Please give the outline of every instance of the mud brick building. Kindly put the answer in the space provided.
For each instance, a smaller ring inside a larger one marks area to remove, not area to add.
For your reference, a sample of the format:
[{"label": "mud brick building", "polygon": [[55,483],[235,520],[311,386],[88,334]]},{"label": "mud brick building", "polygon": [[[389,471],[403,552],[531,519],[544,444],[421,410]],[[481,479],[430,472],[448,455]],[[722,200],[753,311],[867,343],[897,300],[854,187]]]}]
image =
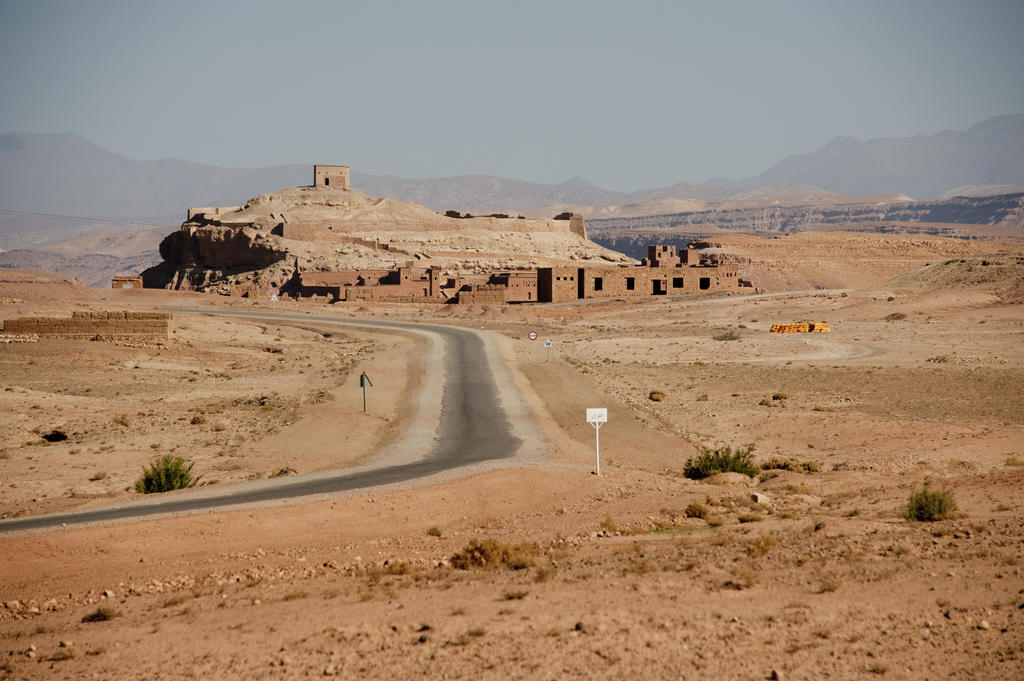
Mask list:
[{"label": "mud brick building", "polygon": [[112,279],[112,288],[117,289],[143,289],[143,280],[141,276],[114,276]]},{"label": "mud brick building", "polygon": [[367,270],[324,272],[305,272],[299,274],[296,295],[302,297],[326,296],[329,300],[363,300],[418,299],[427,301],[442,298],[442,280],[440,267],[421,268],[404,266],[394,270]]},{"label": "mud brick building", "polygon": [[342,165],[314,165],[314,187],[327,187],[343,189],[350,189],[350,167]]},{"label": "mud brick building", "polygon": [[569,267],[539,268],[537,282],[538,301],[543,302],[565,302],[590,298],[655,296],[662,295],[686,295],[735,291],[739,289],[738,266],[732,263],[720,263],[700,262],[696,249],[688,249],[679,254],[674,246],[651,245],[641,265],[634,267]]}]

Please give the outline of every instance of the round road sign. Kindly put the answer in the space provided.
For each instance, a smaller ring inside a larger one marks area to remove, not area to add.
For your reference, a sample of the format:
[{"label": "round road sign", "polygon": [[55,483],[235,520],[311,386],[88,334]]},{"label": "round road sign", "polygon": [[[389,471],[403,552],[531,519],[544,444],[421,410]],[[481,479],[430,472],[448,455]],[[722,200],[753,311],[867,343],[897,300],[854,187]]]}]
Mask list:
[{"label": "round road sign", "polygon": [[537,339],[538,335],[536,331],[530,331],[528,335],[528,338],[532,341]]}]

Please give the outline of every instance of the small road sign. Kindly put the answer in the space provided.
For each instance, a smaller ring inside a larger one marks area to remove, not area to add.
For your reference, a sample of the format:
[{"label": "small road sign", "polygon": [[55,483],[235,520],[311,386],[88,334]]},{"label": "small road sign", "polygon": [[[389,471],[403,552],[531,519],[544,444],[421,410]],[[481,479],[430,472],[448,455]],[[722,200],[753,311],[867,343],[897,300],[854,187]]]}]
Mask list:
[{"label": "small road sign", "polygon": [[548,339],[544,342],[544,347],[546,350],[546,361],[550,361],[550,351],[553,346],[552,340]]},{"label": "small road sign", "polygon": [[536,331],[530,331],[528,334],[528,338],[532,341],[536,340],[538,337],[538,335]]},{"label": "small road sign", "polygon": [[586,411],[587,422],[592,424],[595,429],[595,443],[596,465],[596,474],[600,476],[599,432],[600,426],[607,422],[607,408],[587,408]]},{"label": "small road sign", "polygon": [[272,294],[270,298],[270,299],[272,303],[276,303],[277,299],[277,295],[276,294]]},{"label": "small road sign", "polygon": [[553,342],[549,339],[547,339],[544,344],[544,348],[549,348],[553,347]]}]

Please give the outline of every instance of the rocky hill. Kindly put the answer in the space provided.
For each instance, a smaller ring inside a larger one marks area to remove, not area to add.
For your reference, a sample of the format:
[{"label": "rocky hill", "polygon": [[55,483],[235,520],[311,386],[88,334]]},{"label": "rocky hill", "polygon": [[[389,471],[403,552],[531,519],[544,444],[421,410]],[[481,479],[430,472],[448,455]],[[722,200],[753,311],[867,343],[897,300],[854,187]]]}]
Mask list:
[{"label": "rocky hill", "polygon": [[524,218],[499,215],[480,217],[441,215],[415,203],[372,197],[355,190],[327,187],[297,187],[258,196],[239,207],[192,209],[190,219],[160,243],[161,263],[143,272],[147,287],[227,291],[232,284],[254,283],[280,289],[299,272],[378,268],[391,269],[409,262],[421,267],[437,265],[447,273],[484,272],[583,262],[626,263],[630,259],[585,239],[582,221]]}]

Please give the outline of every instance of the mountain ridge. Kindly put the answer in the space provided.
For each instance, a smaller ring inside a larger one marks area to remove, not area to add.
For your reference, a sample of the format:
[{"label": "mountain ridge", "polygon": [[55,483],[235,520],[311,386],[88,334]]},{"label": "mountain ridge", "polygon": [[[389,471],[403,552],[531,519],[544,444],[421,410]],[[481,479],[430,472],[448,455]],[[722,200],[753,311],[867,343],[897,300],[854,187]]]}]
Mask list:
[{"label": "mountain ridge", "polygon": [[[477,214],[502,213],[549,217],[564,210],[609,214],[616,206],[656,206],[673,201],[720,201],[775,195],[882,194],[903,193],[918,199],[924,195],[936,198],[957,187],[976,193],[987,187],[1013,187],[1024,185],[1024,113],[983,120],[964,132],[950,131],[904,138],[878,138],[866,141],[838,136],[814,153],[789,155],[757,177],[733,180],[719,178],[702,182],[678,182],[664,187],[627,192],[605,189],[578,175],[557,184],[544,184],[489,175],[467,175],[410,179],[352,172],[352,186],[364,193],[418,203],[438,212],[451,209]],[[96,229],[125,228],[116,221],[128,219],[177,226],[190,206],[236,205],[255,195],[310,183],[311,164],[291,164],[252,169],[211,166],[173,158],[139,161],[114,153],[74,133],[8,133],[0,135],[0,248],[23,248]]]}]

